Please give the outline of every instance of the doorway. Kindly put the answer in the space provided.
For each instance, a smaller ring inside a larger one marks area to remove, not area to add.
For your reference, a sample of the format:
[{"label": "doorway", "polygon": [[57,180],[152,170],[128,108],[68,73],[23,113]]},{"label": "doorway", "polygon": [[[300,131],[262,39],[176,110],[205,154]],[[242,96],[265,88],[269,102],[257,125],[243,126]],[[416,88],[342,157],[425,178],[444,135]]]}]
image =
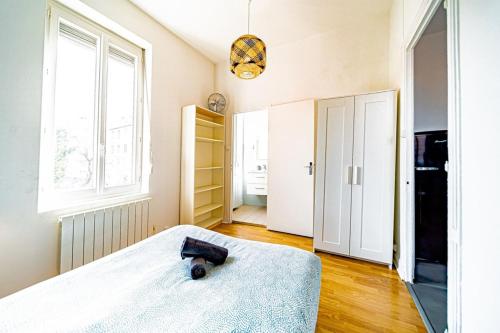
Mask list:
[{"label": "doorway", "polygon": [[231,221],[264,226],[269,230],[309,237],[313,237],[314,177],[315,110],[317,105],[314,100],[303,100],[269,106],[265,110],[234,114],[233,119],[232,170]]},{"label": "doorway", "polygon": [[267,181],[268,159],[268,111],[265,110],[251,112],[241,113],[234,115],[233,150],[233,177],[232,220],[236,222],[267,226]]},{"label": "doorway", "polygon": [[447,235],[448,225],[447,207],[448,193],[448,110],[447,18],[446,11],[441,3],[414,47],[413,71],[414,75],[413,143],[414,215],[414,235],[413,282],[408,285],[410,290],[429,332],[444,332],[447,327],[447,253],[448,239]]}]

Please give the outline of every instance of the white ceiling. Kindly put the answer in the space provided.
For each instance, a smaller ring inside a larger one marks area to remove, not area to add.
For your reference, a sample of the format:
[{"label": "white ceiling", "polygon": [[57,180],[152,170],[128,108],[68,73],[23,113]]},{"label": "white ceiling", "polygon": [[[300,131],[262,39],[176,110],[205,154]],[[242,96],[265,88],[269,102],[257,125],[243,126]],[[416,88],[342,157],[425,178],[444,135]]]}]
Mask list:
[{"label": "white ceiling", "polygon": [[[393,0],[252,0],[250,33],[257,35],[270,47],[291,42],[333,30],[339,27],[356,21],[361,22],[369,16],[378,15],[388,15]],[[222,61],[228,58],[231,44],[238,37],[247,32],[247,0],[130,0],[174,33],[200,51],[214,62]]]}]

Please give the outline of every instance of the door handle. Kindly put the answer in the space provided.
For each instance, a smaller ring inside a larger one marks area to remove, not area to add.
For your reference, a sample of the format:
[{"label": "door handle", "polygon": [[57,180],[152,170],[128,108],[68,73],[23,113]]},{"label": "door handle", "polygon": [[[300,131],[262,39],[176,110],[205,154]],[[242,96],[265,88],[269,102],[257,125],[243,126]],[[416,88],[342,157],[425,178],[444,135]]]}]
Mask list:
[{"label": "door handle", "polygon": [[361,185],[362,179],[362,167],[358,166],[354,166],[353,169],[353,177],[352,175],[353,181],[353,185]]},{"label": "door handle", "polygon": [[308,175],[313,175],[313,162],[309,162],[309,165],[303,167],[306,168],[308,169]]}]

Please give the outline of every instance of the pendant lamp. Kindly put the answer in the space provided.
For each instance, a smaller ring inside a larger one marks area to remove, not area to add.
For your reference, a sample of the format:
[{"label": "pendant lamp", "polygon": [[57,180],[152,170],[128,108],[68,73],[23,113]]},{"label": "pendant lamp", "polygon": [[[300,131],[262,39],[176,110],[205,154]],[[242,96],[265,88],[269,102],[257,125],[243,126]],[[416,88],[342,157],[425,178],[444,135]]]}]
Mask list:
[{"label": "pendant lamp", "polygon": [[248,33],[239,37],[239,38],[234,41],[231,47],[230,58],[230,71],[239,78],[248,80],[253,79],[260,75],[265,70],[266,64],[266,45],[260,38],[250,34],[250,10],[251,0],[248,0]]}]

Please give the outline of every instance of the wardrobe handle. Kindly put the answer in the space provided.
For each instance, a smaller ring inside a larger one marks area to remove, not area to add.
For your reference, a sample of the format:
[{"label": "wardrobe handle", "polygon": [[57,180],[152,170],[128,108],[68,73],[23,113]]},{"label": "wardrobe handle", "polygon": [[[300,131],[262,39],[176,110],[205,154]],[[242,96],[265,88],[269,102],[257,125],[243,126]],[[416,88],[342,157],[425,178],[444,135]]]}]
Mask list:
[{"label": "wardrobe handle", "polygon": [[348,166],[347,168],[346,166],[346,176],[345,174],[347,184],[350,185],[352,185],[352,179],[353,181],[352,175],[353,177],[352,171],[353,173],[353,168],[352,166]]},{"label": "wardrobe handle", "polygon": [[353,185],[361,185],[362,167],[358,166],[355,166],[353,170]]}]

